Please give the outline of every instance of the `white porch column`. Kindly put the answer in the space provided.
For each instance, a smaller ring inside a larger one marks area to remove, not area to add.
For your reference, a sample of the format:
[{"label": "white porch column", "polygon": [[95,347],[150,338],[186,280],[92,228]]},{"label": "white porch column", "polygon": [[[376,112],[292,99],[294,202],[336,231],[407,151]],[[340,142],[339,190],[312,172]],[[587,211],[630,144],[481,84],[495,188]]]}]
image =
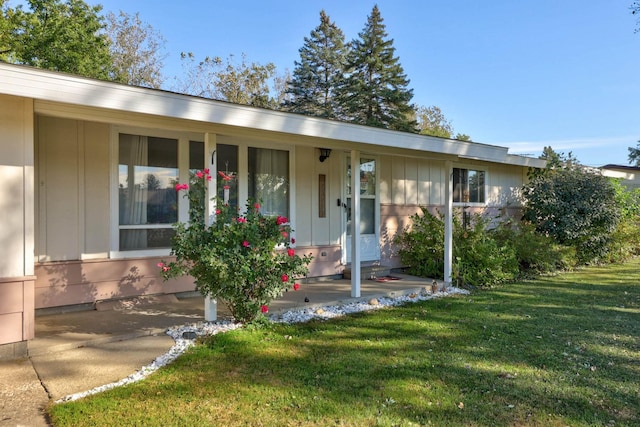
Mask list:
[{"label": "white porch column", "polygon": [[361,296],[361,282],[360,229],[360,152],[357,150],[352,150],[351,153],[351,241],[351,297],[357,298]]},{"label": "white porch column", "polygon": [[453,243],[453,170],[451,161],[445,161],[445,168],[446,179],[445,184],[445,212],[444,261],[444,278],[445,286],[450,285],[452,280],[452,265]]},{"label": "white porch column", "polygon": [[[214,214],[216,207],[216,202],[215,200],[217,184],[217,178],[216,139],[216,134],[206,133],[204,141],[205,167],[210,169],[211,179],[208,183],[207,190],[205,194],[205,220],[210,226],[216,218]],[[205,321],[213,321],[217,320],[217,300],[205,295],[204,304],[204,315]]]}]

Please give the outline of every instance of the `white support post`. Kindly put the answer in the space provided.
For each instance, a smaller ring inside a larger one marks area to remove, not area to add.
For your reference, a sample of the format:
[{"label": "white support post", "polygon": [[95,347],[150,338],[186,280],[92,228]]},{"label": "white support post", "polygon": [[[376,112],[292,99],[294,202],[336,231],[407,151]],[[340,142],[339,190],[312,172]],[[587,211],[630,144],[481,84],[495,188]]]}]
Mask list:
[{"label": "white support post", "polygon": [[[209,181],[205,195],[205,220],[210,227],[215,219],[214,213],[216,208],[216,201],[217,175],[216,134],[205,133],[204,146],[205,159],[204,163],[206,168],[210,169],[211,181]],[[205,295],[204,304],[204,315],[205,321],[217,321],[217,300]]]},{"label": "white support post", "polygon": [[453,169],[451,161],[445,161],[445,173],[446,177],[445,184],[445,211],[444,262],[444,278],[445,286],[450,286],[452,279],[453,231]]},{"label": "white support post", "polygon": [[360,152],[357,150],[352,150],[351,153],[351,241],[351,297],[358,298],[361,296],[361,278],[360,223]]}]

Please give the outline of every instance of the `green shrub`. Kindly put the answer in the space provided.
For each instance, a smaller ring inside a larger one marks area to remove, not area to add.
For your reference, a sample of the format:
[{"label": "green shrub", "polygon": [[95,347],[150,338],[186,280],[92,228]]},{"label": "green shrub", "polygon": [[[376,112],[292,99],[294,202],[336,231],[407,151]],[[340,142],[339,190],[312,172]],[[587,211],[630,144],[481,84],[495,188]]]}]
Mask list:
[{"label": "green shrub", "polygon": [[608,244],[608,257],[605,261],[612,263],[623,262],[634,256],[640,255],[640,216],[624,218],[618,225],[612,234]]},{"label": "green shrub", "polygon": [[619,207],[621,211],[621,221],[611,235],[608,244],[608,257],[605,261],[612,262],[622,262],[634,256],[640,255],[640,189],[628,189],[621,184],[619,180],[612,180],[612,185],[615,190],[616,197],[616,203]]},{"label": "green shrub", "polygon": [[[472,227],[466,231],[459,220],[458,215],[454,215],[453,228],[453,278],[464,284],[478,286],[493,286],[516,278],[518,268],[513,249],[507,245],[500,245],[487,230],[488,221],[478,215],[473,218]],[[441,279],[444,277],[444,218],[442,214],[434,215],[422,206],[421,212],[410,217],[412,224],[404,229],[394,240],[403,265],[408,266],[408,272],[417,276]]]},{"label": "green shrub", "polygon": [[577,261],[575,248],[559,244],[551,237],[537,232],[534,225],[525,221],[511,220],[501,221],[493,232],[495,238],[503,245],[511,245],[515,251],[516,258],[519,265],[519,277],[528,277],[551,273],[560,270],[569,270],[575,267]]},{"label": "green shrub", "polygon": [[246,214],[238,216],[236,208],[218,201],[214,222],[210,226],[205,223],[205,211],[204,207],[206,182],[210,179],[208,170],[196,172],[191,178],[189,185],[177,184],[176,191],[188,190],[185,195],[190,201],[189,224],[178,223],[174,225],[175,233],[171,253],[177,259],[169,263],[162,262],[158,264],[165,279],[185,275],[191,275],[195,280],[196,289],[204,295],[221,300],[229,309],[235,320],[246,323],[255,321],[261,314],[267,312],[269,302],[291,288],[297,290],[299,286],[294,279],[306,275],[311,256],[298,256],[290,246],[288,219],[261,215],[259,203],[247,202]]},{"label": "green shrub", "polygon": [[454,216],[453,226],[453,252],[454,258],[453,267],[454,279],[464,285],[469,285],[481,287],[490,287],[514,280],[518,275],[518,263],[513,245],[508,242],[500,242],[496,239],[493,231],[488,228],[490,220],[476,213],[472,218],[470,227],[465,229],[460,223],[458,216]]},{"label": "green shrub", "polygon": [[430,213],[425,207],[421,207],[422,214],[416,213],[410,217],[411,226],[405,227],[402,233],[396,235],[394,241],[403,265],[407,266],[409,273],[416,276],[443,279],[444,269],[444,217],[440,213],[436,216]]},{"label": "green shrub", "polygon": [[523,215],[524,219],[534,224],[538,232],[551,236],[560,244],[574,247],[580,263],[584,264],[600,262],[608,257],[607,251],[612,234],[618,225],[621,215],[621,210],[616,198],[616,192],[610,179],[572,161],[558,162],[556,166],[530,175],[530,180],[523,188],[524,208]]}]

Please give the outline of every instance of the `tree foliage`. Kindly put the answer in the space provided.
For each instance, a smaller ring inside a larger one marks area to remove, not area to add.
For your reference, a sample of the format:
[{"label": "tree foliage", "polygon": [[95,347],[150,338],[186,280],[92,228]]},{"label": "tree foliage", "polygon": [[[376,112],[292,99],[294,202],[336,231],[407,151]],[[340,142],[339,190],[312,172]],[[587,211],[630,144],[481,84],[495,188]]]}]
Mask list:
[{"label": "tree foliage", "polygon": [[[631,13],[637,16],[640,16],[640,1],[636,1],[638,0],[634,1],[630,7]],[[637,23],[640,24],[640,19],[639,17]],[[636,32],[640,31],[640,29],[636,28]]]},{"label": "tree foliage", "polygon": [[101,79],[108,79],[112,64],[108,46],[108,40],[103,31],[105,27],[103,18],[99,15],[102,6],[90,6],[81,0],[26,0],[29,10],[25,10],[21,4],[15,8],[3,7],[3,23],[0,29],[4,32],[0,38],[4,58],[10,62]]},{"label": "tree foliage", "polygon": [[408,88],[409,83],[393,47],[393,39],[389,39],[378,7],[374,6],[365,26],[358,38],[351,42],[346,64],[346,74],[337,91],[342,113],[341,119],[359,124],[403,131],[416,132],[416,122],[411,118],[414,112],[414,106],[410,103],[413,96],[413,90]]},{"label": "tree foliage", "polygon": [[276,66],[272,63],[262,64],[254,62],[248,63],[246,55],[242,54],[241,63],[235,63],[233,54],[225,60],[219,57],[206,57],[201,61],[196,61],[194,53],[181,53],[185,77],[178,82],[178,91],[197,96],[240,104],[269,108],[279,108],[280,93],[272,94],[270,84],[274,84],[275,88],[282,90],[283,84],[277,79]]},{"label": "tree foliage", "polygon": [[325,118],[334,118],[338,117],[339,107],[335,92],[342,78],[348,49],[345,45],[345,38],[343,33],[322,9],[320,13],[320,25],[311,32],[309,37],[305,37],[303,46],[299,49],[300,61],[295,61],[295,65],[292,78],[289,83],[287,92],[293,96],[290,101],[285,103],[284,107],[287,111]]},{"label": "tree foliage", "polygon": [[458,140],[467,141],[471,140],[468,135],[459,133],[454,134],[454,129],[450,120],[446,119],[441,109],[435,105],[433,106],[420,106],[416,109],[415,114],[417,124],[417,128],[420,134],[446,138],[453,138]]},{"label": "tree foliage", "polygon": [[165,41],[161,34],[154,30],[152,26],[141,21],[138,13],[131,15],[121,11],[117,15],[111,12],[106,15],[107,26],[106,33],[110,43],[110,51],[112,59],[112,65],[111,80],[131,85],[154,88],[160,88],[163,82],[162,70],[164,57],[162,53],[165,45]]},{"label": "tree foliage", "polygon": [[629,147],[628,150],[629,151],[628,158],[629,164],[636,166],[640,166],[640,141],[638,141],[638,143],[636,147]]},{"label": "tree foliage", "polygon": [[584,263],[599,261],[605,257],[612,234],[620,220],[620,208],[616,201],[616,192],[610,180],[599,173],[584,167],[572,158],[565,162],[562,157],[549,148],[547,154],[550,160],[548,167],[543,173],[530,175],[530,182],[523,187],[524,206],[523,219],[529,221],[535,225],[537,231],[551,236],[559,243],[575,247],[579,261]]},{"label": "tree foliage", "polygon": [[419,106],[416,111],[416,115],[419,132],[421,134],[446,138],[450,138],[454,132],[453,127],[450,121],[446,119],[440,108],[436,106]]}]

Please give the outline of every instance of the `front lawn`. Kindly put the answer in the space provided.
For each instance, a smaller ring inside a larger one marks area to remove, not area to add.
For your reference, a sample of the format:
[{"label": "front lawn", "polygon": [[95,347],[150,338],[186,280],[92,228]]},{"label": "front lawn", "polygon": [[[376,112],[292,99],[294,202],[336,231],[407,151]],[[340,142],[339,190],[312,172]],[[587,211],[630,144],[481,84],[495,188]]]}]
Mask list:
[{"label": "front lawn", "polygon": [[155,425],[160,426],[303,426],[308,425],[367,426],[410,426],[414,425],[459,426],[640,426],[640,260],[625,264],[596,268],[503,286],[498,289],[410,304],[336,319],[292,325],[274,324],[259,330],[240,330],[218,335],[180,357],[177,361],[143,381],[76,401],[52,406],[49,411],[55,426]]}]

